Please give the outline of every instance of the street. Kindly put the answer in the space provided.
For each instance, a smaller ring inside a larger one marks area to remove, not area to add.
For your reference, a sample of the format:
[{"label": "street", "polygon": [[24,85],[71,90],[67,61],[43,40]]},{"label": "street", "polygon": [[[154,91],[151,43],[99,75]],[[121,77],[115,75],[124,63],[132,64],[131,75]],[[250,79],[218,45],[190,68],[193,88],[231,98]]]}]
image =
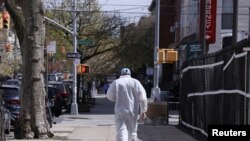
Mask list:
[{"label": "street", "polygon": [[[114,103],[108,101],[103,93],[96,96],[96,104],[91,108],[90,112],[86,112],[80,113],[76,116],[66,113],[57,118],[52,119],[54,123],[52,129],[50,130],[54,133],[54,137],[49,140],[64,140],[71,141],[69,140],[80,141],[115,141],[116,131],[115,132],[114,114],[113,110],[114,106]],[[166,139],[166,138],[170,141],[196,141],[196,139],[189,134],[180,129],[177,125],[147,125],[139,124],[138,131],[138,141],[161,141]],[[13,136],[13,132],[7,136],[7,140],[12,141],[14,140]],[[170,119],[169,124],[177,122]]]}]

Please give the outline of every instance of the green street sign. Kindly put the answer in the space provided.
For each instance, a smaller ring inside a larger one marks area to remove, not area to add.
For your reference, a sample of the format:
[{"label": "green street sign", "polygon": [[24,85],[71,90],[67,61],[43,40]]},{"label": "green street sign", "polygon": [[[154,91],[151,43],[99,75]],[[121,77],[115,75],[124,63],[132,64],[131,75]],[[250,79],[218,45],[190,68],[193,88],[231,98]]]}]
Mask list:
[{"label": "green street sign", "polygon": [[92,40],[88,39],[81,39],[83,40],[78,40],[78,45],[91,46],[92,44]]},{"label": "green street sign", "polygon": [[202,54],[202,51],[201,44],[197,43],[192,43],[194,44],[187,44],[187,50],[186,54],[187,52],[186,56],[187,58],[196,57]]}]

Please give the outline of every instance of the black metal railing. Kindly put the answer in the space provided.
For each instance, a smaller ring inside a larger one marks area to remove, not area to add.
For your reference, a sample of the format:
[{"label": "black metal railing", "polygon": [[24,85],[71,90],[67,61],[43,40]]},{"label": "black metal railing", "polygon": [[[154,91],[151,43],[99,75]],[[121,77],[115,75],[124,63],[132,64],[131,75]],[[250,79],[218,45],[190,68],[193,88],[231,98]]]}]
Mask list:
[{"label": "black metal railing", "polygon": [[250,40],[244,40],[234,46],[215,53],[188,60],[183,63],[181,71],[180,94],[180,119],[182,124],[200,132],[207,136],[207,129],[208,125],[223,124],[237,125],[242,124],[250,124],[248,106],[250,106],[249,100],[250,94],[249,95],[250,63],[250,52],[243,49],[250,46]]}]

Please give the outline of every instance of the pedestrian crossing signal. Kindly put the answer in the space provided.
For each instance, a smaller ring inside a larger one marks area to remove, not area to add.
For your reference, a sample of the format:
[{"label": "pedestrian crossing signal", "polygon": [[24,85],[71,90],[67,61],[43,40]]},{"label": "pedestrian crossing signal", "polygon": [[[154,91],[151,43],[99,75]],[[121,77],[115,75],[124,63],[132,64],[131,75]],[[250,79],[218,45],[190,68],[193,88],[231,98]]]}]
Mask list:
[{"label": "pedestrian crossing signal", "polygon": [[90,67],[86,64],[79,64],[77,67],[77,73],[79,74],[83,74],[91,72],[90,71]]}]

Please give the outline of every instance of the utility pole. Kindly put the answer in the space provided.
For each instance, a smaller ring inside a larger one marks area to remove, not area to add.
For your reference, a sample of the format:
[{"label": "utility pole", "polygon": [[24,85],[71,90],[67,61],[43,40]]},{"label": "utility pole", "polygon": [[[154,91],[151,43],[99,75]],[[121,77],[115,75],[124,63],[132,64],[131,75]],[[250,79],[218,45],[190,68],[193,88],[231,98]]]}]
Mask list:
[{"label": "utility pole", "polygon": [[[248,22],[249,26],[248,29],[249,27],[248,32],[249,34],[250,32],[250,7],[249,10],[249,24]],[[250,39],[250,35],[248,35],[248,39]]]},{"label": "utility pole", "polygon": [[237,33],[238,27],[238,0],[233,0],[233,25],[232,29],[233,27],[232,32],[232,44],[236,44],[237,43],[237,39],[238,31]]},{"label": "utility pole", "polygon": [[[79,64],[79,59],[75,58],[74,60],[73,67],[73,96],[71,108],[71,114],[74,115],[78,115],[78,111],[77,96],[77,74],[76,65]],[[74,53],[77,53],[77,40],[76,23],[76,4],[75,0],[73,0],[72,14],[73,20],[73,39]]]},{"label": "utility pole", "polygon": [[[77,53],[77,40],[76,23],[76,4],[75,0],[73,0],[72,8],[73,26],[73,31],[71,31],[62,25],[51,19],[47,17],[44,17],[47,22],[66,31],[71,34],[73,39],[73,43],[74,53]],[[72,67],[73,69],[73,93],[72,97],[71,112],[72,115],[78,115],[78,111],[77,96],[77,74],[76,65],[80,63],[79,59],[76,59],[75,57],[74,62]]]},{"label": "utility pole", "polygon": [[200,16],[201,20],[200,18],[201,23],[200,24],[201,30],[200,34],[201,32],[201,46],[203,51],[203,55],[205,55],[207,51],[206,42],[206,37],[205,39],[206,33],[206,25],[205,27],[206,23],[206,1],[208,0],[201,0],[200,2],[200,6],[201,8],[199,9],[204,9],[199,11],[201,12]]},{"label": "utility pole", "polygon": [[158,62],[159,54],[158,56],[159,42],[159,36],[160,20],[160,0],[156,0],[156,8],[155,12],[156,16],[155,25],[155,35],[154,52],[154,84],[153,82],[154,87],[152,88],[151,95],[151,99],[152,97],[154,101],[155,99],[159,101],[160,99],[160,89],[158,85],[159,81],[159,71],[160,67]]}]

